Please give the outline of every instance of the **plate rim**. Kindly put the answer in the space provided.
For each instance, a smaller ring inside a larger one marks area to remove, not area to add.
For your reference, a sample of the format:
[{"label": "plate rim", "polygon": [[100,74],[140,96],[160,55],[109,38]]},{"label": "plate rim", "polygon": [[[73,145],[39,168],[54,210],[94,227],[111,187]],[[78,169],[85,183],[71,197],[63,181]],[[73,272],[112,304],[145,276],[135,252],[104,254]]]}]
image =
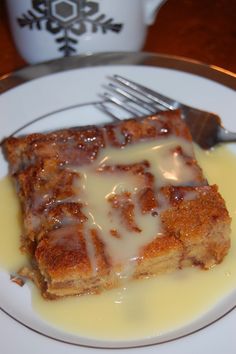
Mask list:
[{"label": "plate rim", "polygon": [[[51,74],[58,73],[74,69],[87,68],[108,65],[139,65],[153,67],[167,68],[190,73],[213,80],[231,88],[236,89],[236,75],[232,73],[223,71],[225,70],[223,69],[211,66],[195,61],[190,60],[183,58],[165,55],[161,55],[149,53],[132,53],[132,55],[126,53],[118,52],[116,57],[114,53],[107,53],[95,55],[89,55],[65,58],[41,64],[30,66],[14,72],[8,76],[0,79],[0,94],[4,93],[13,88],[31,81]],[[39,334],[59,342],[76,346],[92,348],[106,349],[110,347],[107,347],[79,344],[61,340],[56,338],[45,335],[45,333],[39,332],[32,328],[20,322],[20,324]],[[112,347],[112,349],[124,349],[137,348],[157,345],[174,341],[190,335],[198,331],[198,330],[176,338],[162,342],[146,344],[136,346]],[[223,317],[233,310],[233,308],[222,316]],[[10,315],[10,317],[18,322],[17,319]],[[199,329],[199,331],[208,326],[208,325]],[[213,323],[221,318],[221,316],[213,322]]]},{"label": "plate rim", "polygon": [[27,66],[19,70],[3,75],[0,79],[0,95],[11,89],[28,82],[45,76],[70,70],[108,65],[137,65],[167,68],[194,74],[211,80],[219,83],[225,86],[236,90],[236,74],[223,68],[214,65],[210,65],[193,59],[165,54],[160,54],[148,52],[103,52],[101,53],[93,54],[95,53],[61,58],[37,64]]}]

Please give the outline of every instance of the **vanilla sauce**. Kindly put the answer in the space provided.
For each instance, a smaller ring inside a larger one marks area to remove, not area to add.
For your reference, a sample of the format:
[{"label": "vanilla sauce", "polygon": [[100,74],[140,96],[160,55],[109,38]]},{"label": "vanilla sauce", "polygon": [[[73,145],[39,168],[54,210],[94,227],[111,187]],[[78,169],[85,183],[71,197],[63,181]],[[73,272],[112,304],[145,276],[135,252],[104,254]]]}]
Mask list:
[{"label": "vanilla sauce", "polygon": [[[220,192],[226,201],[227,207],[232,218],[231,247],[229,253],[225,258],[222,263],[207,271],[196,268],[183,269],[172,274],[163,275],[150,279],[138,280],[127,283],[124,287],[104,292],[98,295],[93,295],[65,298],[55,301],[44,300],[37,289],[32,285],[32,305],[35,311],[43,320],[60,329],[83,336],[102,339],[131,339],[155,336],[189,323],[194,319],[202,315],[222,298],[235,288],[236,280],[236,194],[234,186],[236,179],[236,157],[228,148],[223,146],[210,151],[203,151],[196,147],[197,158],[210,184],[218,184]],[[27,262],[26,257],[20,254],[19,250],[21,227],[20,211],[16,196],[9,178],[6,177],[0,181],[0,213],[1,217],[0,222],[1,235],[0,240],[0,266],[10,272],[15,271]]]}]

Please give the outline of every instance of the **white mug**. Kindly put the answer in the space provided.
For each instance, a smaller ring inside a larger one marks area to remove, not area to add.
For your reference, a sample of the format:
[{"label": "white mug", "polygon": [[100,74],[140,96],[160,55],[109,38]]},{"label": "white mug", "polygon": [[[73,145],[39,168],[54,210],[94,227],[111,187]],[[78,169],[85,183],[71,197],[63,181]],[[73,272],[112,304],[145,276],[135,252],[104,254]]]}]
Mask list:
[{"label": "white mug", "polygon": [[7,7],[11,29],[16,46],[20,54],[28,63],[32,64],[65,56],[95,53],[97,52],[120,51],[138,51],[143,47],[145,40],[147,31],[147,27],[153,23],[158,10],[164,2],[163,0],[62,0],[6,0]]}]

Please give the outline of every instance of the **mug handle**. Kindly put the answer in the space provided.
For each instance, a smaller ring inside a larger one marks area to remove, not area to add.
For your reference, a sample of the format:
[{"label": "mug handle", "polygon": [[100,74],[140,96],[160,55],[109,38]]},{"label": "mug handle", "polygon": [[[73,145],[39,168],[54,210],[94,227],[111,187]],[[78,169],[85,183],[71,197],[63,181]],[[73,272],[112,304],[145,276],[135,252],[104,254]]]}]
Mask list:
[{"label": "mug handle", "polygon": [[145,16],[144,20],[146,25],[151,25],[154,23],[157,13],[162,5],[167,1],[165,0],[143,0],[144,2],[144,6]]}]

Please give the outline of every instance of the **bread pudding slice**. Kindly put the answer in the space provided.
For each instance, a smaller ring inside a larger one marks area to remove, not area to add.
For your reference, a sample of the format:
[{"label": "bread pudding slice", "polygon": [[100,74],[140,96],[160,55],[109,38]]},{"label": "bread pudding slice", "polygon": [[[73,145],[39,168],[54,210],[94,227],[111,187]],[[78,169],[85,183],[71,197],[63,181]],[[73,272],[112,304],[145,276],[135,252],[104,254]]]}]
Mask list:
[{"label": "bread pudding slice", "polygon": [[22,250],[30,254],[31,266],[20,271],[34,280],[46,298],[52,299],[69,295],[96,293],[122,285],[124,281],[166,273],[192,265],[207,269],[223,260],[230,246],[230,218],[224,202],[215,185],[209,186],[194,155],[191,135],[178,110],[141,118],[124,120],[114,124],[66,129],[43,134],[39,133],[20,137],[11,137],[5,140],[4,148],[9,164],[9,171],[15,182],[22,208],[24,228],[22,238]]}]

